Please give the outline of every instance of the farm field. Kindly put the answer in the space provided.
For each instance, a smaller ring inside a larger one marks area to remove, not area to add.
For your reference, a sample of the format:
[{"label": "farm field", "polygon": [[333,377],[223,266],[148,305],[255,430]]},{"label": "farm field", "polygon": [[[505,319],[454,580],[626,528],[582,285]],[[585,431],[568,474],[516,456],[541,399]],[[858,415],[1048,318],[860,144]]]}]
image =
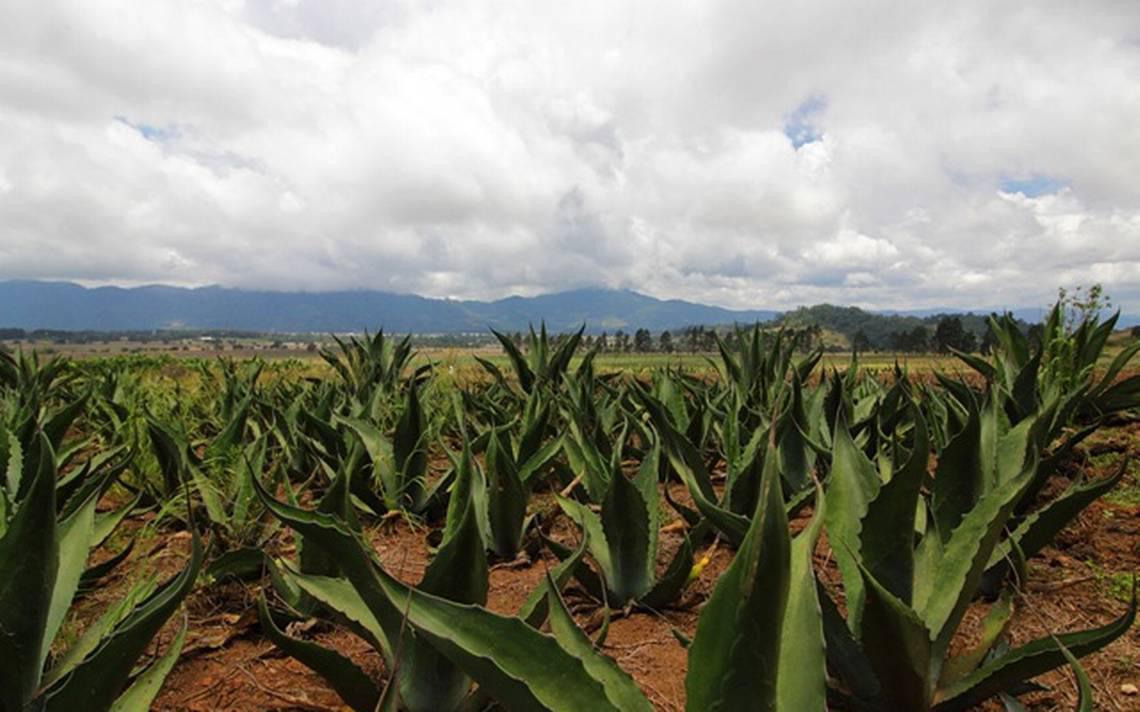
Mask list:
[{"label": "farm field", "polygon": [[573,336],[556,345],[533,333],[524,349],[414,351],[408,341],[378,335],[300,358],[169,358],[160,354],[91,354],[75,359],[0,355],[0,619],[5,665],[2,709],[96,708],[190,710],[712,709],[1137,709],[1140,666],[1134,575],[1140,564],[1140,377],[1134,358],[1140,346],[1093,320],[1067,330],[1058,321],[1033,345],[1008,321],[992,357],[911,356],[869,355],[823,354],[771,333],[740,329],[718,354],[578,354]]}]

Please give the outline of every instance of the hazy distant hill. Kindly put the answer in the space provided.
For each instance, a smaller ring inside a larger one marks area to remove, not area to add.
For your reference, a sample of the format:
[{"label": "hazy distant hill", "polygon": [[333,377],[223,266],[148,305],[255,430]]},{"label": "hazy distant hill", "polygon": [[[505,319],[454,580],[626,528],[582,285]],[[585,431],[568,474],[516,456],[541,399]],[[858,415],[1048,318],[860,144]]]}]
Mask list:
[{"label": "hazy distant hill", "polygon": [[86,288],[72,283],[33,281],[0,281],[0,327],[71,330],[222,329],[270,332],[339,332],[383,328],[394,332],[445,333],[484,331],[489,327],[516,331],[544,319],[551,330],[565,331],[586,322],[592,331],[645,328],[655,331],[697,324],[768,321],[779,314],[769,310],[736,311],[677,300],[660,300],[628,290],[584,289],[532,297],[512,297],[491,302],[446,300],[374,291],[304,292],[270,292],[208,287],[192,289],[162,286]]},{"label": "hazy distant hill", "polygon": [[[39,281],[0,281],[0,328],[112,331],[169,329],[232,330],[259,332],[340,332],[384,328],[393,332],[436,333],[486,332],[487,327],[515,331],[544,320],[552,331],[566,331],[586,322],[591,332],[645,329],[655,332],[693,325],[719,325],[780,319],[792,326],[816,325],[850,338],[860,329],[874,344],[886,343],[892,333],[922,325],[933,329],[942,313],[959,314],[965,327],[979,336],[985,330],[984,309],[968,314],[952,309],[871,312],[857,308],[822,304],[782,313],[770,310],[732,310],[678,300],[661,300],[628,290],[582,289],[530,297],[510,297],[496,301],[450,300],[366,290],[330,292],[270,292],[208,287],[191,289],[163,286],[86,288],[72,283]],[[1017,309],[1013,314],[1027,323],[1039,322],[1044,309]],[[1138,321],[1125,314],[1118,324],[1123,328]]]},{"label": "hazy distant hill", "polygon": [[879,313],[866,311],[857,307],[846,307],[827,304],[822,304],[809,307],[801,307],[782,316],[783,322],[790,326],[817,325],[824,329],[839,333],[851,340],[857,332],[862,332],[876,348],[889,348],[894,333],[910,331],[917,327],[924,327],[932,334],[940,318],[949,315],[958,317],[966,330],[974,333],[978,339],[986,332],[987,312],[975,313],[950,312],[946,310],[931,312],[920,311]]}]

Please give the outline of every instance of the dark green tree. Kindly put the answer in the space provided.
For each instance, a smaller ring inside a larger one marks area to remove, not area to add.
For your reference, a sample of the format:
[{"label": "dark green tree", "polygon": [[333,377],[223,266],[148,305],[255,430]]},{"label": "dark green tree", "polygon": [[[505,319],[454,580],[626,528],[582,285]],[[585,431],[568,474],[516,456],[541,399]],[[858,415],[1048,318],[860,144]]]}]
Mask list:
[{"label": "dark green tree", "polygon": [[646,329],[640,328],[636,330],[634,337],[634,351],[640,353],[644,353],[652,351],[652,338],[650,332]]},{"label": "dark green tree", "polygon": [[976,338],[973,333],[964,329],[961,319],[956,316],[944,316],[939,321],[934,334],[932,345],[937,352],[944,353],[948,352],[952,349],[965,352],[971,352],[977,349]]},{"label": "dark green tree", "polygon": [[614,350],[618,352],[625,352],[629,351],[630,345],[630,340],[628,335],[622,330],[618,330],[614,336]]},{"label": "dark green tree", "polygon": [[[982,355],[989,355],[993,348],[997,343],[996,335],[991,325],[988,321],[987,324],[986,329],[982,337],[979,350]],[[995,314],[991,316],[996,319],[997,315]]]}]

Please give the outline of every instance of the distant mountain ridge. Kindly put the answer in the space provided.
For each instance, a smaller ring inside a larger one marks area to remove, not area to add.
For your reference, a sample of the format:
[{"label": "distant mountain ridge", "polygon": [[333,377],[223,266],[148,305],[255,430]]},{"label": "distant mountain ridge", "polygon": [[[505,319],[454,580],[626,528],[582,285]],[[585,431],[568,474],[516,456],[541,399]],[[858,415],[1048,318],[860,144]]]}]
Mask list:
[{"label": "distant mountain ridge", "polygon": [[215,330],[220,329],[263,332],[340,332],[385,329],[392,332],[435,333],[484,332],[488,327],[515,331],[544,320],[552,331],[567,331],[585,323],[592,332],[645,329],[656,331],[700,324],[769,321],[780,315],[773,310],[733,310],[678,300],[661,300],[628,290],[582,289],[530,297],[514,296],[494,301],[450,300],[366,290],[326,292],[274,292],[213,287],[191,288],[160,286],[87,288],[70,282],[26,281],[1,281],[0,286],[0,328],[111,331],[173,329]]},{"label": "distant mountain ridge", "polygon": [[[544,321],[552,331],[568,331],[585,323],[591,333],[645,328],[655,332],[697,325],[766,322],[782,318],[789,326],[815,324],[850,337],[860,329],[876,343],[896,331],[924,324],[931,327],[939,314],[963,315],[966,328],[979,334],[985,329],[984,318],[991,310],[928,309],[875,311],[823,304],[782,312],[766,309],[734,310],[674,299],[665,301],[629,290],[581,289],[529,297],[514,296],[492,301],[436,299],[414,295],[365,290],[325,292],[278,292],[211,287],[191,288],[160,286],[87,288],[70,282],[0,280],[0,328],[106,331],[183,329],[291,333],[327,333],[385,329],[392,332],[428,334],[485,333],[488,327],[514,331]],[[1044,308],[1013,309],[1014,315],[1028,323],[1037,322],[1047,314]],[[1135,326],[1137,318],[1124,314],[1118,327]]]}]

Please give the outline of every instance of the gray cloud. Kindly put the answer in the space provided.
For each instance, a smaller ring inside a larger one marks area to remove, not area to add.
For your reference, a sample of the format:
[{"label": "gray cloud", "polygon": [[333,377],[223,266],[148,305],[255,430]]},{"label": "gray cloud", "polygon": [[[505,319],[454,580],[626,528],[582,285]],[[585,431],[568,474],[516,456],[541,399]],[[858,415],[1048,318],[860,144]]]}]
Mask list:
[{"label": "gray cloud", "polygon": [[369,287],[444,296],[489,297],[602,283],[732,306],[784,307],[825,300],[879,307],[1036,305],[1050,300],[1057,286],[1101,282],[1129,312],[1140,308],[1140,20],[1129,2],[931,5],[905,2],[709,3],[659,5],[636,2],[318,2],[311,0],[57,1],[4,4],[0,58],[0,276],[306,289]]}]

